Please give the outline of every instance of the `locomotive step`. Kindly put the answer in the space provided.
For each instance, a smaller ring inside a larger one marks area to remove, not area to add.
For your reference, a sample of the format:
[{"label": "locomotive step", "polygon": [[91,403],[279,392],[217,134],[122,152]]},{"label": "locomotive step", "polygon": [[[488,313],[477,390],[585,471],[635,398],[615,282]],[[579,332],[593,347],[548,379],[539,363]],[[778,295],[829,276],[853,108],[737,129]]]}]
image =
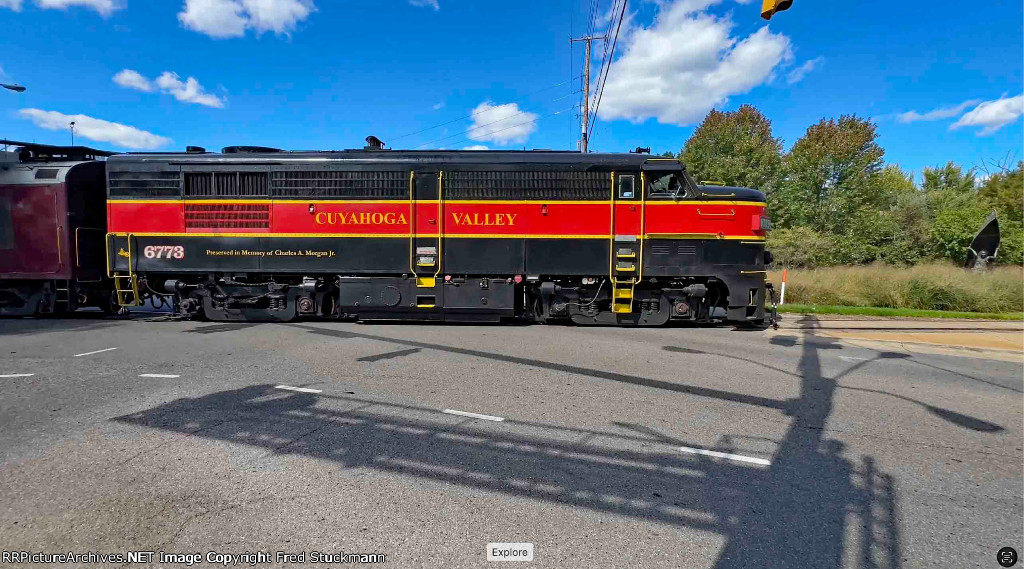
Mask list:
[{"label": "locomotive step", "polygon": [[134,274],[124,274],[114,273],[113,278],[114,286],[118,304],[121,306],[140,306],[138,290],[138,282]]}]

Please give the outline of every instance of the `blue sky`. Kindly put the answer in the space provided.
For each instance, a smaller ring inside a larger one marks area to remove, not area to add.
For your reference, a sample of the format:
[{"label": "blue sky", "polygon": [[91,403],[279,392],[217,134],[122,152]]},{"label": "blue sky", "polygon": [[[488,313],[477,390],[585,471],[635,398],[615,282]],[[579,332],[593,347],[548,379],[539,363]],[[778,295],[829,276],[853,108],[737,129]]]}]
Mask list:
[{"label": "blue sky", "polygon": [[[182,150],[185,146],[265,145],[293,149],[360,148],[366,135],[375,134],[395,148],[576,148],[582,51],[579,43],[571,49],[567,38],[587,32],[591,3],[587,0],[499,2],[443,0],[0,0],[0,81],[25,84],[27,92],[0,91],[0,137],[63,144],[69,140],[65,122],[78,118],[78,141],[102,148]],[[640,146],[677,151],[709,108],[729,110],[750,102],[767,114],[788,148],[817,119],[851,113],[875,119],[888,160],[915,171],[951,160],[969,166],[1011,155],[1022,159],[1023,6],[1019,0],[978,0],[969,7],[950,1],[797,1],[768,24],[759,18],[759,2],[723,0],[629,1],[591,144],[592,150],[625,151]],[[614,0],[600,0],[595,29],[603,33]],[[595,43],[594,66],[599,65],[605,47]]]}]

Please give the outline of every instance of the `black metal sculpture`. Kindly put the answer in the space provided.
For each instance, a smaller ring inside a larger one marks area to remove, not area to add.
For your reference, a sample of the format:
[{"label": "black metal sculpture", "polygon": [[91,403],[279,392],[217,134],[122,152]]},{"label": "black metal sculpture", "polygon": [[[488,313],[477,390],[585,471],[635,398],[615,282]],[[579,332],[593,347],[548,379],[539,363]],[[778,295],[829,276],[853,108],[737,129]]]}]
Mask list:
[{"label": "black metal sculpture", "polygon": [[986,219],[968,247],[968,254],[964,267],[979,272],[985,270],[997,256],[1000,240],[999,226],[996,212],[992,211]]}]

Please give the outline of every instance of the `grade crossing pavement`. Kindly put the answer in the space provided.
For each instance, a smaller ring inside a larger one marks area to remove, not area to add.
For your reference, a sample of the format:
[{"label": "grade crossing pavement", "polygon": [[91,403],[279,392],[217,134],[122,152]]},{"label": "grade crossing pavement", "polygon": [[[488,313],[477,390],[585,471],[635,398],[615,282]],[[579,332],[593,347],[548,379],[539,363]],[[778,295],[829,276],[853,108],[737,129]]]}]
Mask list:
[{"label": "grade crossing pavement", "polygon": [[1022,548],[1022,363],[954,346],[923,353],[916,344],[841,337],[852,325],[830,328],[788,314],[780,331],[698,326],[649,329],[311,322],[276,324],[186,322],[155,314],[120,321],[81,316],[64,320],[0,320],[0,481],[0,547],[28,551],[153,550],[239,554],[253,551],[386,553],[388,564],[401,567],[486,567],[488,543],[533,543],[534,567],[990,567],[1000,546]]}]

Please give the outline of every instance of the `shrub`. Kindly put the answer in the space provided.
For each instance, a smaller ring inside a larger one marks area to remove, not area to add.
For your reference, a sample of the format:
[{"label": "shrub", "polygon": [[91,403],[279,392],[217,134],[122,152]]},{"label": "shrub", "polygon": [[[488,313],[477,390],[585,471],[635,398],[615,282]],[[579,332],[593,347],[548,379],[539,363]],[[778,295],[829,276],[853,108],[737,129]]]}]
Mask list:
[{"label": "shrub", "polygon": [[966,259],[967,249],[989,211],[979,206],[972,206],[944,208],[938,212],[930,231],[930,236],[934,253],[942,257],[948,258],[962,264]]},{"label": "shrub", "polygon": [[831,261],[833,244],[828,237],[806,227],[798,227],[789,229],[780,229],[770,232],[765,246],[773,253],[776,265],[784,267],[815,267],[835,264]]},{"label": "shrub", "polygon": [[[898,267],[879,263],[865,266],[846,266],[812,269],[794,269],[789,271],[786,295],[786,303],[852,306],[865,306],[974,312],[1024,312],[1024,289],[1021,285],[1024,273],[1020,266],[1004,266],[979,274],[945,263],[928,263],[910,267]],[[768,277],[775,283],[781,283],[780,271],[773,271]]]}]

